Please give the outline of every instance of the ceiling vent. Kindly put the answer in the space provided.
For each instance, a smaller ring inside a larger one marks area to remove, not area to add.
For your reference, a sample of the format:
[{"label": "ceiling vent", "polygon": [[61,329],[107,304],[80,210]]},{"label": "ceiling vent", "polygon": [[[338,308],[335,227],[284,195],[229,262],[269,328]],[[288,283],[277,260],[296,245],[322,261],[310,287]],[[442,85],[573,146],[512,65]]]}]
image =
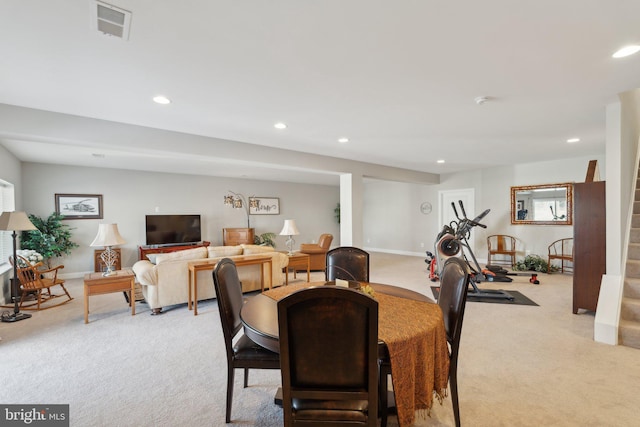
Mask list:
[{"label": "ceiling vent", "polygon": [[91,2],[92,6],[91,17],[92,28],[105,35],[119,38],[123,40],[128,40],[131,18],[131,12],[100,1]]}]

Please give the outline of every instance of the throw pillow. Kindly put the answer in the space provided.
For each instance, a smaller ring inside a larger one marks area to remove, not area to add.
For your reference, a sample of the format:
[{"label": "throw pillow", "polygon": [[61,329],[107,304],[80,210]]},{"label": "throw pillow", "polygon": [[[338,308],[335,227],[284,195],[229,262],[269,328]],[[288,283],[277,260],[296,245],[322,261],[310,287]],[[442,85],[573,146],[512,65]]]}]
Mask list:
[{"label": "throw pillow", "polygon": [[252,245],[248,245],[242,244],[243,250],[242,254],[245,255],[258,254],[270,252],[274,252],[276,250],[275,249],[269,246]]},{"label": "throw pillow", "polygon": [[156,257],[160,254],[147,254],[146,256],[151,263],[155,265],[156,263]]},{"label": "throw pillow", "polygon": [[207,258],[207,251],[205,247],[201,247],[197,248],[184,250],[163,254],[158,254],[156,257],[156,265],[169,261],[182,260],[192,260],[196,259]]},{"label": "throw pillow", "polygon": [[207,247],[208,253],[208,257],[211,258],[225,257],[229,256],[242,255],[243,253],[243,248],[240,246],[217,246],[213,247]]}]

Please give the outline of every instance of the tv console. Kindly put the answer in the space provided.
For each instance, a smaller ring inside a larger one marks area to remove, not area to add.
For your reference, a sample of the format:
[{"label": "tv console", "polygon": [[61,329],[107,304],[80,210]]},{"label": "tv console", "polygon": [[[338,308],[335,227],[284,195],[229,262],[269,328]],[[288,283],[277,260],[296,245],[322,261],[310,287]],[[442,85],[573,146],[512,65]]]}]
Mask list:
[{"label": "tv console", "polygon": [[184,245],[169,245],[165,246],[159,245],[139,246],[139,260],[147,259],[145,255],[150,254],[167,253],[200,247],[206,247],[210,245],[210,241],[202,241],[204,242]]}]

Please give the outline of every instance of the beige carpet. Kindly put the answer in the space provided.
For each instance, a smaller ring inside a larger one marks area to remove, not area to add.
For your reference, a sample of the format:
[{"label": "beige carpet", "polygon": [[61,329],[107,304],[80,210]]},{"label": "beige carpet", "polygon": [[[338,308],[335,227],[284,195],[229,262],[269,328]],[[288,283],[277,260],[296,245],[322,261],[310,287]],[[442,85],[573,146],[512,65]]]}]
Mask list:
[{"label": "beige carpet", "polygon": [[[34,313],[33,318],[13,324],[0,323],[0,403],[70,403],[71,426],[224,426],[224,405],[226,381],[226,366],[216,301],[202,302],[197,318],[183,306],[174,307],[161,316],[150,316],[147,305],[137,303],[137,316],[132,317],[121,293],[92,297],[89,325],[83,323],[82,280],[71,280],[68,287],[75,299],[65,306]],[[530,285],[527,277],[518,277],[511,283],[483,284],[487,288],[505,288],[518,290],[541,306],[532,306],[468,303],[463,329],[459,370],[460,401],[462,424],[468,426],[634,426],[638,423],[640,363],[638,350],[599,344],[592,341],[594,313],[571,314],[572,276],[540,274],[541,285]],[[281,410],[271,402],[280,381],[279,372],[253,370],[250,376],[250,388],[241,389],[241,371],[237,373],[232,418],[234,426],[278,426],[282,424]],[[373,253],[371,257],[371,281],[400,285],[432,296],[423,258]],[[453,426],[451,403],[448,397],[441,406],[436,403],[429,419],[417,421],[419,426]],[[312,281],[322,279],[321,273],[313,273]],[[397,425],[392,416],[390,426]]]}]

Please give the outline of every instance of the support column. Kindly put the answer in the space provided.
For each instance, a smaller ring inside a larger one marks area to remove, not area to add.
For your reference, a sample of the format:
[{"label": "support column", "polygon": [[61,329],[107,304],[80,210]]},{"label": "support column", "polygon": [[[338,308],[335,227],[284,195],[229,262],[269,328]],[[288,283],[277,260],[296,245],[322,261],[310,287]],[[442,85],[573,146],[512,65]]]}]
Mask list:
[{"label": "support column", "polygon": [[341,217],[340,226],[341,246],[348,246],[363,247],[363,242],[363,179],[361,175],[347,174],[340,175],[340,205]]}]

